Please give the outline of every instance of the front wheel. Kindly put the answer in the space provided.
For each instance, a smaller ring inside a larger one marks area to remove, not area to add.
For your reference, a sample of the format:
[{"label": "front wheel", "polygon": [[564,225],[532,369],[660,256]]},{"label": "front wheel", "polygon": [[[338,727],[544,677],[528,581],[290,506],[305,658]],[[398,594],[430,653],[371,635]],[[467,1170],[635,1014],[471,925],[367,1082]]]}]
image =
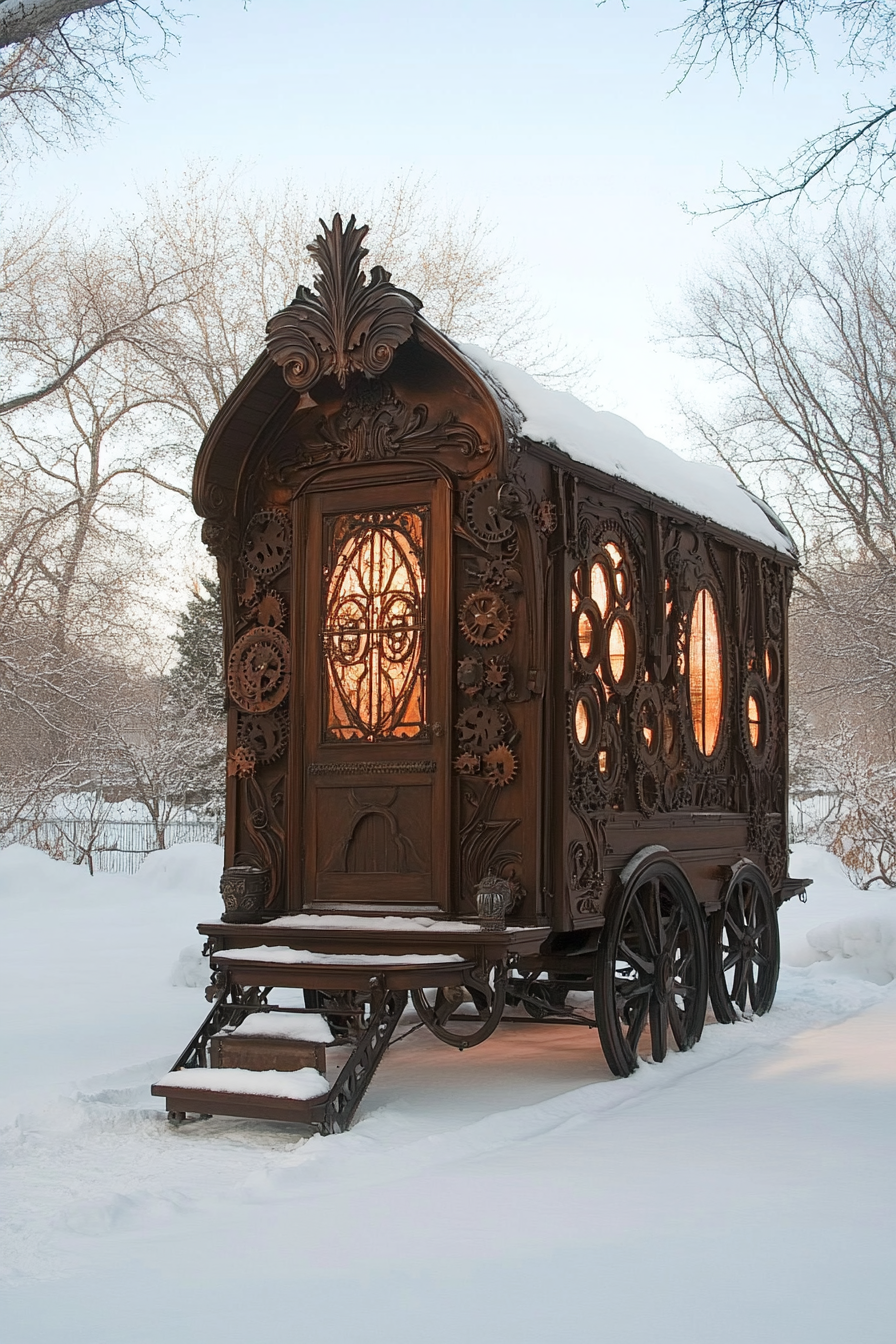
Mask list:
[{"label": "front wheel", "polygon": [[627,1077],[638,1065],[642,1036],[647,1035],[652,1059],[663,1061],[670,1043],[680,1051],[691,1049],[699,1039],[704,1025],[708,991],[708,973],[704,915],[683,872],[669,860],[657,859],[634,873],[624,888],[619,888],[611,900],[597,953],[595,971],[595,1013],[604,1054],[613,1074]]}]

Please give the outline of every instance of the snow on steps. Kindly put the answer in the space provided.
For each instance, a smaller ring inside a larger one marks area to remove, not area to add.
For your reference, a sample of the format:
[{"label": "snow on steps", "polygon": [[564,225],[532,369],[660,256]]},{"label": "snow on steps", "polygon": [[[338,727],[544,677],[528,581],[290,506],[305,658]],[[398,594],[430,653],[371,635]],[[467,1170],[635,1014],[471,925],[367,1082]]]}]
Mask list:
[{"label": "snow on steps", "polygon": [[154,1086],[153,1090],[171,1096],[177,1091],[228,1093],[262,1097],[305,1101],[324,1096],[329,1092],[329,1084],[324,1076],[316,1070],[306,1067],[293,1072],[269,1070],[252,1070],[241,1068],[202,1068],[186,1069],[167,1074]]}]

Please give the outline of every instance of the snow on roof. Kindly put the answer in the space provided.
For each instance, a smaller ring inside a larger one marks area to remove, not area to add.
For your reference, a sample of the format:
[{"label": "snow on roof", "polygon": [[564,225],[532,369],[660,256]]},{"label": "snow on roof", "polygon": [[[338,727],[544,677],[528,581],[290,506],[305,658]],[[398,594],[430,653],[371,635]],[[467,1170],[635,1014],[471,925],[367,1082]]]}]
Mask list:
[{"label": "snow on roof", "polygon": [[662,443],[643,434],[633,423],[611,412],[594,410],[568,393],[549,389],[515,366],[494,358],[478,346],[457,342],[458,348],[519,411],[519,434],[537,442],[556,446],[577,460],[729,529],[794,558],[798,554],[794,540],[772,510],[740,485],[733,474],[725,468],[686,460]]}]

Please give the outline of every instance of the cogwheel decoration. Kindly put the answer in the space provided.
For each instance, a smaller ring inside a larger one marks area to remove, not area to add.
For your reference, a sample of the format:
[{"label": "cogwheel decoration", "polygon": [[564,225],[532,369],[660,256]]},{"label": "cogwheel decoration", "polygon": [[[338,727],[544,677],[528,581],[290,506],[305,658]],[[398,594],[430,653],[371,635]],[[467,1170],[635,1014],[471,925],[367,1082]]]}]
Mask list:
[{"label": "cogwheel decoration", "polygon": [[483,589],[470,594],[464,602],[460,612],[460,625],[465,638],[472,644],[481,647],[493,646],[505,639],[512,626],[512,617],[510,609],[498,593]]},{"label": "cogwheel decoration", "polygon": [[473,775],[479,773],[481,760],[480,757],[471,752],[465,751],[456,757],[454,763],[454,768],[459,774],[466,775]]},{"label": "cogwheel decoration", "polygon": [[255,614],[255,618],[259,625],[266,626],[279,627],[284,624],[286,617],[286,604],[280,595],[276,593],[266,593],[258,603]]},{"label": "cogwheel decoration", "polygon": [[470,707],[462,712],[457,721],[456,726],[459,744],[465,750],[481,754],[498,743],[507,730],[508,724],[506,716],[495,705],[479,704]]},{"label": "cogwheel decoration", "polygon": [[511,677],[508,660],[500,656],[489,657],[485,664],[484,677],[486,694],[499,694],[509,689]]},{"label": "cogwheel decoration", "polygon": [[244,553],[245,564],[258,578],[269,579],[280,573],[289,561],[291,542],[291,527],[288,515],[280,510],[272,509],[258,512],[252,518],[247,526]]},{"label": "cogwheel decoration", "polygon": [[513,535],[514,527],[513,519],[502,504],[500,497],[503,484],[493,478],[474,485],[467,493],[464,503],[464,514],[468,529],[477,539],[487,544],[499,543],[507,540]]},{"label": "cogwheel decoration", "polygon": [[516,775],[517,767],[517,762],[513,752],[503,744],[495,747],[482,757],[482,774],[490,785],[494,787],[503,787],[510,783]]},{"label": "cogwheel decoration", "polygon": [[257,764],[262,765],[270,763],[280,758],[286,749],[288,738],[288,716],[285,708],[281,707],[268,714],[261,715],[255,714],[240,716],[237,733],[239,747],[251,752]]},{"label": "cogwheel decoration", "polygon": [[258,590],[258,583],[254,575],[249,572],[245,577],[240,587],[238,595],[238,599],[241,606],[249,608],[253,608],[256,602]]},{"label": "cogwheel decoration", "polygon": [[231,777],[245,778],[253,775],[255,771],[256,759],[253,751],[243,746],[237,746],[227,757],[227,775]]},{"label": "cogwheel decoration", "polygon": [[281,631],[268,627],[254,627],[246,632],[235,642],[230,655],[227,672],[227,686],[232,699],[239,709],[252,714],[266,713],[280,704],[288,692],[290,678],[288,641]]},{"label": "cogwheel decoration", "polygon": [[459,661],[457,669],[457,681],[458,685],[466,695],[471,696],[479,692],[484,684],[485,672],[481,658],[465,657]]}]

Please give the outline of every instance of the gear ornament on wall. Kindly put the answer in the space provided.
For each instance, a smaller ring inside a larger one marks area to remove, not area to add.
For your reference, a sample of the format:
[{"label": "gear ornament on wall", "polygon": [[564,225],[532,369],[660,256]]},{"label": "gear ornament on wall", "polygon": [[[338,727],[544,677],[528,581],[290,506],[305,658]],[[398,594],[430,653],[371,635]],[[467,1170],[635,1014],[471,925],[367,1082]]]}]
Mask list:
[{"label": "gear ornament on wall", "polygon": [[509,608],[502,598],[496,593],[483,589],[470,594],[464,602],[460,612],[460,623],[463,634],[470,643],[480,647],[492,646],[501,642],[509,633],[512,623],[512,616]]},{"label": "gear ornament on wall", "polygon": [[464,505],[464,514],[468,529],[479,540],[488,544],[499,543],[508,540],[512,536],[514,528],[513,519],[501,505],[500,499],[501,483],[494,479],[488,479],[473,486],[467,493]]},{"label": "gear ornament on wall", "polygon": [[516,759],[512,751],[506,746],[502,744],[493,748],[482,757],[482,773],[489,784],[495,787],[503,787],[511,782],[516,773],[517,767]]},{"label": "gear ornament on wall", "polygon": [[268,764],[280,758],[286,749],[288,738],[288,716],[285,708],[281,707],[268,714],[251,714],[240,717],[237,732],[237,740],[240,747],[252,752],[255,760],[260,765]]},{"label": "gear ornament on wall", "polygon": [[457,683],[465,695],[472,696],[478,693],[481,689],[484,681],[485,671],[481,658],[465,657],[459,661],[457,671]]},{"label": "gear ornament on wall", "polygon": [[291,545],[291,527],[288,515],[280,510],[273,509],[260,511],[254,515],[247,526],[244,556],[246,566],[259,578],[268,579],[278,574],[288,563]]},{"label": "gear ornament on wall", "polygon": [[289,646],[286,637],[279,630],[268,627],[254,627],[241,636],[234,644],[228,664],[227,675],[228,691],[238,708],[253,714],[266,713],[281,703],[289,690]]},{"label": "gear ornament on wall", "polygon": [[254,774],[256,762],[255,753],[250,749],[243,746],[238,746],[227,756],[227,775],[231,777],[246,778]]},{"label": "gear ornament on wall", "polygon": [[463,711],[457,721],[456,727],[460,746],[466,751],[481,753],[496,745],[507,730],[508,722],[505,714],[495,705],[473,705]]},{"label": "gear ornament on wall", "polygon": [[279,627],[283,625],[286,619],[286,605],[282,597],[278,593],[268,592],[260,600],[255,611],[255,619],[259,625]]},{"label": "gear ornament on wall", "polygon": [[470,751],[465,751],[455,758],[454,766],[459,774],[470,775],[479,773],[481,762],[481,757]]}]

